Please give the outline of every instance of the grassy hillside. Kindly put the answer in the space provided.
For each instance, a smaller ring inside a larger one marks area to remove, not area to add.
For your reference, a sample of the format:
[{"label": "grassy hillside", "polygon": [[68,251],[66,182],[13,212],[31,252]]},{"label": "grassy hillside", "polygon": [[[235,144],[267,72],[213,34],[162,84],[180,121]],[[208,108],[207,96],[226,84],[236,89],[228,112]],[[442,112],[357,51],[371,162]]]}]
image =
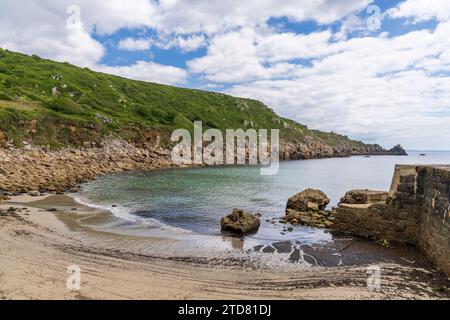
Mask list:
[{"label": "grassy hillside", "polygon": [[293,121],[279,117],[269,108],[260,102],[254,100],[237,98],[223,94],[175,87],[126,79],[73,66],[67,63],[58,63],[35,56],[29,56],[0,49],[0,137],[12,139],[16,145],[21,145],[24,140],[39,145],[48,145],[54,148],[69,145],[79,145],[86,141],[99,141],[106,135],[115,134],[132,141],[140,141],[143,130],[151,129],[168,134],[175,128],[191,128],[194,120],[202,120],[205,127],[222,129],[231,128],[280,128],[282,139],[290,141],[300,141],[306,136],[313,136],[330,145],[338,143],[354,147],[362,147],[362,143],[337,134],[310,130],[306,127]]}]

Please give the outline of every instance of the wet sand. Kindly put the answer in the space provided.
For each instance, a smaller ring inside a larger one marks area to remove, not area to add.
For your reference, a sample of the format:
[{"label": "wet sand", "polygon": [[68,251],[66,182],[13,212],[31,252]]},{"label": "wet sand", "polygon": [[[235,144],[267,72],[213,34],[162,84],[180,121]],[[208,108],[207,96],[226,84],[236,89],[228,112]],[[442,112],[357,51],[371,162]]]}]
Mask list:
[{"label": "wet sand", "polygon": [[[414,248],[387,248],[351,238],[336,239],[335,244],[312,247],[303,247],[299,244],[282,242],[249,250],[240,250],[242,240],[228,237],[219,238],[217,247],[205,251],[201,244],[207,238],[199,237],[198,242],[187,243],[181,234],[180,239],[169,239],[158,232],[143,237],[142,228],[113,217],[109,212],[81,205],[68,196],[52,196],[40,197],[20,196],[0,204],[0,210],[12,207],[21,209],[17,212],[0,217],[0,298],[5,299],[448,299],[448,278],[434,270]],[[367,266],[377,264],[381,269],[381,291],[372,291],[367,288]],[[81,290],[70,290],[66,288],[67,268],[72,265],[78,265],[81,270]],[[272,263],[279,258],[287,259],[287,263]],[[300,253],[304,253],[303,265],[298,264]],[[224,244],[233,250],[224,250]],[[261,261],[271,261],[265,264]]]}]

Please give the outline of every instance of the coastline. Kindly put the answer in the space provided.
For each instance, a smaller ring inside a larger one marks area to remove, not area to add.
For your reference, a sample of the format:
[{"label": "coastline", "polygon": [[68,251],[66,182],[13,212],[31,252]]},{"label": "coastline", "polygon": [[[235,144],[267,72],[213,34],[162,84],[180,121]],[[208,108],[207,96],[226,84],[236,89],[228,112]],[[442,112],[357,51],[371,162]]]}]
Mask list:
[{"label": "coastline", "polygon": [[[22,195],[0,204],[0,211],[13,207],[20,210],[0,217],[0,298],[5,299],[214,299],[337,299],[444,299],[449,298],[435,290],[445,278],[434,271],[416,267],[383,262],[383,291],[377,292],[368,290],[366,286],[367,271],[366,266],[317,267],[298,270],[257,269],[238,260],[200,259],[189,257],[165,257],[150,255],[143,250],[144,246],[167,244],[168,239],[148,238],[121,235],[117,237],[109,232],[93,229],[79,222],[88,219],[105,219],[111,214],[76,203],[71,197],[49,195],[38,197]],[[66,289],[67,266],[80,265],[82,278],[80,292]],[[63,213],[63,207],[72,209],[78,220]],[[146,244],[140,248],[136,243]]]},{"label": "coastline", "polygon": [[[53,193],[60,194],[66,192],[77,192],[79,184],[93,180],[102,175],[117,172],[177,168],[188,167],[173,164],[170,157],[170,150],[151,145],[137,146],[120,139],[110,139],[103,142],[101,147],[91,148],[70,148],[57,151],[52,151],[45,148],[28,146],[18,149],[8,149],[0,148],[0,193],[9,196],[24,193]],[[378,146],[367,145],[367,149],[353,150],[346,148],[332,148],[328,146],[315,143],[310,145],[286,143],[280,147],[280,160],[298,160],[332,158],[337,158],[362,155],[390,155],[395,156],[407,154],[399,145],[391,150],[385,150]]]}]

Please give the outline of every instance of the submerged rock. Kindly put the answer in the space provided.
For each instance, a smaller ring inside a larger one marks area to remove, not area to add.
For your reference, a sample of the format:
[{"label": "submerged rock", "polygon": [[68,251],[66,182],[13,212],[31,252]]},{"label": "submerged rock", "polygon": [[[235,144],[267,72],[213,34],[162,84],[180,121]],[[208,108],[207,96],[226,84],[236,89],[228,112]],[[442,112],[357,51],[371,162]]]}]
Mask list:
[{"label": "submerged rock", "polygon": [[249,213],[245,212],[240,209],[233,209],[233,213],[221,219],[221,229],[225,231],[230,231],[234,233],[241,234],[245,234],[258,229],[260,225],[260,219],[256,215]]}]

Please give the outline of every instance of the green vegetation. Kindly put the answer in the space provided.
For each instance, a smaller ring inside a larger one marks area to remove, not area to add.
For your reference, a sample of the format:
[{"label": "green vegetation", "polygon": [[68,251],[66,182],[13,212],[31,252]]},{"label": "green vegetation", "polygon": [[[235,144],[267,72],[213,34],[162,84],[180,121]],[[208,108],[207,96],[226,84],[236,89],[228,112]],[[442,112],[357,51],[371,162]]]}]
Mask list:
[{"label": "green vegetation", "polygon": [[99,141],[106,135],[115,134],[131,141],[139,141],[143,137],[142,130],[151,129],[162,133],[165,138],[174,128],[184,128],[191,129],[194,120],[202,120],[205,128],[217,128],[223,130],[227,128],[258,128],[281,129],[281,138],[288,141],[299,141],[308,135],[316,137],[330,145],[338,144],[353,147],[360,147],[365,144],[337,134],[310,130],[306,127],[293,121],[279,117],[270,109],[260,102],[249,99],[242,99],[219,93],[173,87],[164,85],[126,79],[73,66],[67,63],[58,63],[35,56],[29,56],[0,49],[0,131],[19,146],[25,140],[41,145],[48,145],[55,148],[67,145],[79,145],[86,141]]}]

